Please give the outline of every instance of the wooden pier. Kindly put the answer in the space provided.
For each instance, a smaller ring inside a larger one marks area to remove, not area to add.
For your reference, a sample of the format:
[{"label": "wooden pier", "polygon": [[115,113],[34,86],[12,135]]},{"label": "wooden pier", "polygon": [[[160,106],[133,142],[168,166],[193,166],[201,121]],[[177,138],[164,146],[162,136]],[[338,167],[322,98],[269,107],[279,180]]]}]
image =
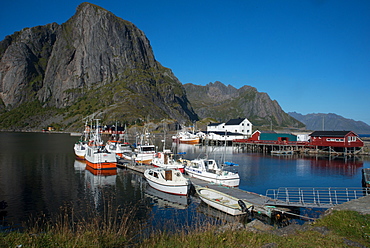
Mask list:
[{"label": "wooden pier", "polygon": [[[290,210],[282,207],[280,208],[274,207],[271,205],[266,205],[267,201],[270,203],[274,201],[273,199],[268,197],[251,192],[245,191],[238,188],[234,188],[222,186],[195,178],[186,176],[191,182],[194,187],[207,187],[232,196],[246,201],[254,205],[253,211],[256,213],[265,215],[270,217],[277,213],[284,213]],[[117,167],[124,169],[129,169],[143,174],[145,170],[151,168],[155,168],[150,165],[143,165],[132,163],[129,161],[125,161],[121,160],[121,162],[117,164]]]}]

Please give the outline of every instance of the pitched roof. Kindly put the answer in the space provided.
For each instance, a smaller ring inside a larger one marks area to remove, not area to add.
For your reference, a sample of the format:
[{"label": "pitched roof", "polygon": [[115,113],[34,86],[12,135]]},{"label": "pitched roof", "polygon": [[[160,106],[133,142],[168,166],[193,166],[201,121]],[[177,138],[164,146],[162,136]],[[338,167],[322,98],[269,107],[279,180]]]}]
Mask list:
[{"label": "pitched roof", "polygon": [[343,137],[347,135],[347,134],[351,132],[352,131],[314,131],[314,132],[309,135],[309,136],[314,137]]},{"label": "pitched roof", "polygon": [[239,118],[237,119],[230,119],[227,123],[226,121],[225,125],[239,125],[243,120],[244,122],[245,118]]},{"label": "pitched roof", "polygon": [[213,131],[208,133],[209,134],[213,134],[211,133],[222,136],[228,135],[226,136],[245,136],[244,134],[232,132],[226,131],[227,132],[223,131]]},{"label": "pitched roof", "polygon": [[222,123],[211,123],[206,126],[217,126],[221,124],[224,124]]}]

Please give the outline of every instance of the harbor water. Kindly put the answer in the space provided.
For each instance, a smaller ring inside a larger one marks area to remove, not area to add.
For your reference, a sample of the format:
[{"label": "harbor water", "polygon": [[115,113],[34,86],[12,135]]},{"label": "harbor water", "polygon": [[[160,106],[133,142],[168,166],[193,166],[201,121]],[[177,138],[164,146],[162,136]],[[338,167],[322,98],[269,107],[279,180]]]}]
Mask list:
[{"label": "harbor water", "polygon": [[[121,169],[107,173],[93,173],[86,169],[84,163],[75,159],[73,147],[78,138],[67,134],[45,133],[15,133],[0,132],[0,202],[4,201],[8,206],[4,209],[0,209],[0,228],[5,229],[10,227],[15,228],[20,227],[25,222],[41,214],[48,216],[55,215],[64,205],[85,206],[89,208],[103,211],[105,201],[110,198],[114,201],[115,206],[131,209],[135,207],[135,218],[150,228],[161,229],[171,226],[195,225],[207,220],[218,219],[220,215],[217,211],[204,206],[197,197],[175,196],[159,192],[149,186],[141,174],[129,170]],[[220,162],[231,161],[240,165],[229,169],[238,172],[241,180],[239,188],[255,193],[264,195],[268,189],[276,189],[280,187],[361,187],[361,169],[370,167],[370,159],[362,157],[332,158],[291,156],[274,156],[255,153],[246,153],[236,150],[231,147],[205,147],[190,145],[173,145],[172,149],[182,153],[184,158],[189,159],[207,156]]]}]

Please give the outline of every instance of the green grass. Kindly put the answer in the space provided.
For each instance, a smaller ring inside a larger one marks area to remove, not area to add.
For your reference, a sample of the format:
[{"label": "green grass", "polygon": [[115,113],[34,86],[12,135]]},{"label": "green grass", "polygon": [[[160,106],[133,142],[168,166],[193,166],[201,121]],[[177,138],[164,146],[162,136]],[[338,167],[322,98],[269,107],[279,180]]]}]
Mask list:
[{"label": "green grass", "polygon": [[93,212],[87,217],[82,217],[71,209],[65,207],[57,217],[52,220],[44,216],[32,221],[32,225],[23,232],[0,233],[0,247],[127,247],[233,247],[260,247],[266,245],[271,245],[277,247],[335,247],[370,246],[370,215],[361,215],[356,212],[348,211],[337,211],[332,214],[318,220],[306,228],[289,235],[278,235],[271,232],[253,232],[245,230],[232,230],[220,231],[219,227],[210,222],[204,223],[199,223],[196,227],[186,226],[174,233],[170,233],[163,231],[153,231],[149,237],[141,241],[136,238],[143,232],[143,227],[133,220],[134,211],[130,211],[120,215],[120,210],[109,208],[101,215]]}]

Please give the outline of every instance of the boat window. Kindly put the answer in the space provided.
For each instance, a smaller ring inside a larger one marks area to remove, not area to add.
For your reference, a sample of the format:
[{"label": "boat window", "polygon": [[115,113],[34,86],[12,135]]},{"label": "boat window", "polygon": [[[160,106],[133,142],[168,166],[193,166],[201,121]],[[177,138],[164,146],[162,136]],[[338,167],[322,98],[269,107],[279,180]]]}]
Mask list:
[{"label": "boat window", "polygon": [[155,148],[153,147],[142,147],[142,151],[148,152],[151,151],[155,151]]},{"label": "boat window", "polygon": [[174,174],[178,177],[180,177],[180,174],[181,173],[177,172]]},{"label": "boat window", "polygon": [[155,171],[154,173],[154,177],[158,178],[158,175]]}]

